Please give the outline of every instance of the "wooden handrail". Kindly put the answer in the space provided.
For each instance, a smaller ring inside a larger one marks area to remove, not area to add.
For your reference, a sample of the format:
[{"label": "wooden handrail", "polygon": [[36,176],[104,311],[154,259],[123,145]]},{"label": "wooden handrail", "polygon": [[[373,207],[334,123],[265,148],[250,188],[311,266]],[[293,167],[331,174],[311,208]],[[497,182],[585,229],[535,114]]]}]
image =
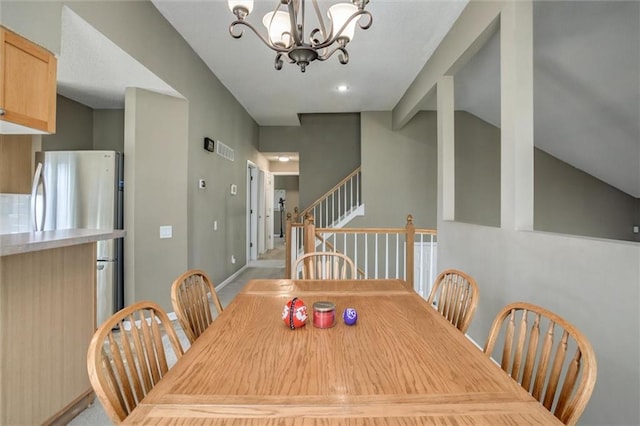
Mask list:
[{"label": "wooden handrail", "polygon": [[[406,232],[406,228],[315,228],[315,231],[319,233],[353,233],[355,230],[359,233],[388,233],[392,234],[396,233],[400,234]],[[437,235],[437,231],[433,229],[423,228],[417,229],[416,227],[415,231],[416,233]]]},{"label": "wooden handrail", "polygon": [[[412,215],[407,215],[407,222],[404,228],[316,228],[314,219],[312,215],[306,214],[304,221],[304,252],[309,253],[315,251],[316,244],[316,240],[318,240],[331,250],[341,253],[334,244],[324,238],[324,234],[330,234],[335,236],[337,234],[355,234],[359,235],[364,234],[386,234],[405,235],[405,241],[406,253],[405,260],[405,280],[408,286],[413,286],[414,278],[413,274],[414,260],[414,244],[416,240],[416,235],[429,235],[433,236],[437,235],[436,229],[420,228],[414,228]],[[366,276],[366,273],[356,265],[358,276]],[[431,241],[433,244],[433,237]]]},{"label": "wooden handrail", "polygon": [[360,166],[352,172],[324,194],[318,198],[315,202],[308,207],[303,210],[299,215],[304,218],[310,211],[318,205],[326,198],[345,183],[356,175],[362,170]]}]

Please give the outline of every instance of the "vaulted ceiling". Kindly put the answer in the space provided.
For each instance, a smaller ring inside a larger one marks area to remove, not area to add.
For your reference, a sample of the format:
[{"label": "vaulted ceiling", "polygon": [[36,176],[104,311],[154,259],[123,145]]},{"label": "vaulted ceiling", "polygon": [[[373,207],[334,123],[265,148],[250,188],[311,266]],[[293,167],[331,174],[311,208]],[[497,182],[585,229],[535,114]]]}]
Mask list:
[{"label": "vaulted ceiling", "polygon": [[[285,64],[280,72],[273,68],[274,55],[248,30],[241,39],[233,39],[227,30],[233,18],[225,0],[192,1],[151,0],[158,10],[187,42],[260,125],[298,125],[298,113],[342,112],[392,110],[466,5],[466,0],[372,0],[367,8],[373,14],[373,25],[366,31],[358,30],[348,48],[350,60],[348,65],[341,65],[335,56],[324,62],[313,62],[304,74],[294,65]],[[535,142],[536,146],[635,197],[640,197],[640,2],[634,1],[535,1],[534,6],[534,86]],[[131,58],[122,58],[118,47],[99,34],[92,33],[78,16],[69,11],[63,23],[63,39],[59,73],[61,94],[96,108],[122,107],[124,87],[132,85],[171,94],[176,92]],[[499,81],[499,37],[497,33],[455,77],[456,108],[467,111],[496,126],[500,126]],[[77,61],[87,60],[85,43],[90,43],[90,50],[111,52],[91,73],[77,66]],[[275,5],[274,0],[257,0],[249,20],[261,27],[261,17]],[[339,94],[337,86],[345,83],[351,90]],[[319,0],[322,10],[335,1]]]}]

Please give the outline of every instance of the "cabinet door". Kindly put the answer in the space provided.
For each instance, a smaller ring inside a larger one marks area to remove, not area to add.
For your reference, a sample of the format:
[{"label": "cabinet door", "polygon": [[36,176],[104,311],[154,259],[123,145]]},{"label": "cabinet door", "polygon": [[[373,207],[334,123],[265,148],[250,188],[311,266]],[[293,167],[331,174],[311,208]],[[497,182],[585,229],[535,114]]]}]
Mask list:
[{"label": "cabinet door", "polygon": [[57,60],[54,55],[45,49],[14,33],[0,26],[0,107],[5,113],[0,119],[13,123],[50,133],[55,133],[56,87]]},{"label": "cabinet door", "polygon": [[32,173],[32,135],[0,135],[0,193],[27,194],[31,193]]}]

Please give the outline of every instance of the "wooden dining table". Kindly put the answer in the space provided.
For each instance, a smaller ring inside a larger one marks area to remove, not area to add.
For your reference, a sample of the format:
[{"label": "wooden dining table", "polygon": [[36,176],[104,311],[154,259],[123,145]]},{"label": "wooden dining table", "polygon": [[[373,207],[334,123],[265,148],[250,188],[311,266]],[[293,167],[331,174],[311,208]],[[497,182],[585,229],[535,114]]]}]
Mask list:
[{"label": "wooden dining table", "polygon": [[[562,425],[560,421],[533,398],[466,337],[401,280],[345,280],[327,281],[272,279],[251,280],[214,322],[195,342],[125,420],[124,424],[175,425],[461,425]],[[295,296],[307,306],[309,318],[303,327],[292,329],[282,320],[283,307]],[[314,328],[312,305],[319,301],[330,301],[336,304],[336,322],[332,328]],[[357,311],[358,319],[354,325],[346,325],[342,319],[343,310],[349,306]]]}]

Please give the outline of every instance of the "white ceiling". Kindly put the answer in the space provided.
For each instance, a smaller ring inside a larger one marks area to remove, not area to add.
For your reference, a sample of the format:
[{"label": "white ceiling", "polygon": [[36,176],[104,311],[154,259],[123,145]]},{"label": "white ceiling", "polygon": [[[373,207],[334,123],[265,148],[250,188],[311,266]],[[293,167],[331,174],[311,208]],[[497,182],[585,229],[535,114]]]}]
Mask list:
[{"label": "white ceiling", "polygon": [[[282,70],[276,71],[273,66],[275,56],[249,29],[241,39],[232,39],[227,29],[234,18],[225,0],[150,0],[260,125],[299,125],[298,113],[392,110],[466,4],[466,0],[372,0],[366,8],[373,14],[373,24],[366,32],[357,28],[354,40],[348,45],[349,65],[341,65],[335,56],[324,62],[313,62],[303,74],[296,66],[285,63]],[[535,2],[534,11],[535,145],[569,163],[636,197],[640,197],[640,1],[614,2],[574,1]],[[59,61],[59,92],[93,108],[123,108],[124,87],[133,86],[179,96],[176,91],[65,7],[63,20],[62,49]],[[456,76],[456,106],[496,125],[500,125],[499,84],[499,39],[495,36]],[[273,7],[277,0],[258,0],[248,19],[258,27],[262,16]],[[338,84],[347,84],[351,89],[346,95],[335,91]],[[322,10],[335,1],[319,0]],[[98,58],[91,52],[102,52]]]},{"label": "white ceiling", "polygon": [[95,109],[103,109],[124,108],[125,87],[137,87],[177,97],[183,97],[170,86],[125,52],[118,46],[94,28],[68,7],[64,5],[62,13],[61,50],[58,60],[58,92],[67,97]]},{"label": "white ceiling", "polygon": [[[286,63],[280,71],[274,69],[275,52],[268,49],[248,28],[240,39],[231,38],[228,27],[235,17],[228,8],[226,0],[198,1],[151,0],[156,7],[260,125],[299,125],[298,113],[342,112],[391,110],[416,76],[464,8],[466,1],[372,0],[366,8],[373,16],[373,24],[367,31],[357,28],[354,38],[347,47],[350,59],[347,65],[340,64],[336,54],[324,62],[313,62],[303,74],[297,66]],[[252,12],[247,19],[260,31],[264,30],[261,19],[267,12],[272,11],[277,0],[256,0]],[[316,21],[311,2],[307,2],[307,28],[313,28]],[[337,0],[319,0],[320,9],[324,12]],[[351,88],[347,94],[338,93],[336,87],[345,83]]]}]

